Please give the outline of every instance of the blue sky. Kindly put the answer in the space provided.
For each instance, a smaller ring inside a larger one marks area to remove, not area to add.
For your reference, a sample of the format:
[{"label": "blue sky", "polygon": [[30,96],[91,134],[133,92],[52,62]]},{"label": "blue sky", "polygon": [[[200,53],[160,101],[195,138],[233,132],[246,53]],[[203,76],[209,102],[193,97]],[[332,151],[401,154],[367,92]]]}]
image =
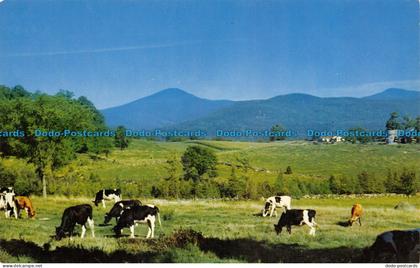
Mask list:
[{"label": "blue sky", "polygon": [[234,0],[165,0],[148,1],[84,0],[61,1],[47,0],[4,0],[0,5],[0,84],[11,86],[19,84],[32,91],[39,90],[53,94],[59,89],[67,89],[78,95],[85,95],[101,108],[122,104],[169,87],[178,87],[199,96],[214,99],[232,99],[237,100],[263,98],[294,92],[299,92],[322,96],[365,96],[393,86],[420,90],[419,45],[419,0],[292,0],[288,1]]}]

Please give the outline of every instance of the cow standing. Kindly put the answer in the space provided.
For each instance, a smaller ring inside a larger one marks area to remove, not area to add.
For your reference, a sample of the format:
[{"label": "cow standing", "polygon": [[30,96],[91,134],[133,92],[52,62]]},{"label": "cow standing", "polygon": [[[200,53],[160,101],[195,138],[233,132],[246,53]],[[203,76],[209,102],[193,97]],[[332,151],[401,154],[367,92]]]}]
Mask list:
[{"label": "cow standing", "polygon": [[145,205],[141,206],[135,206],[129,209],[124,210],[119,219],[117,225],[113,229],[117,236],[121,235],[121,230],[124,228],[130,228],[131,235],[129,236],[134,239],[134,227],[140,223],[146,223],[148,226],[148,232],[146,238],[154,238],[154,233],[156,217],[158,218],[161,227],[161,224],[158,207],[151,205]]},{"label": "cow standing", "polygon": [[121,200],[121,190],[119,189],[102,189],[96,193],[95,200],[93,201],[96,207],[101,201],[104,209],[105,207],[106,209],[105,200],[114,200],[115,203]]},{"label": "cow standing", "polygon": [[362,225],[361,222],[361,217],[363,213],[363,209],[361,205],[362,204],[354,204],[351,210],[351,217],[348,222],[349,226],[352,226],[355,221],[358,221],[360,226]]},{"label": "cow standing", "polygon": [[94,223],[92,215],[92,205],[86,204],[69,207],[64,210],[60,226],[56,228],[56,234],[55,239],[60,240],[68,234],[69,234],[71,240],[75,225],[78,224],[82,226],[81,238],[85,238],[84,237],[86,230],[86,224],[87,222],[92,232],[92,237],[95,237],[94,230]]},{"label": "cow standing", "polygon": [[310,230],[309,234],[311,235],[315,235],[315,228],[316,224],[315,219],[316,211],[312,209],[292,209],[290,210],[286,210],[286,212],[283,212],[279,220],[278,224],[274,225],[276,233],[279,234],[282,232],[282,228],[286,226],[288,231],[290,235],[291,233],[291,226],[294,225],[301,225],[305,224],[309,226]]},{"label": "cow standing", "polygon": [[372,246],[364,250],[364,257],[366,262],[401,262],[418,263],[420,260],[420,228],[410,230],[396,230],[385,232],[377,236],[375,241]]},{"label": "cow standing", "polygon": [[17,208],[15,202],[15,193],[12,187],[5,187],[1,189],[0,190],[0,209],[4,209],[5,211],[5,217],[8,218],[13,214],[17,220],[18,215]]},{"label": "cow standing", "polygon": [[19,218],[20,216],[21,210],[25,210],[28,216],[28,218],[33,218],[35,215],[35,211],[33,207],[33,205],[31,201],[28,197],[24,196],[18,196],[16,197],[15,198],[15,202],[17,209],[17,214]]},{"label": "cow standing", "polygon": [[111,210],[107,213],[105,215],[104,220],[104,224],[106,224],[113,218],[115,218],[117,221],[118,223],[118,219],[121,215],[125,209],[129,209],[135,206],[140,206],[143,204],[138,200],[122,200],[124,201],[119,201],[116,203],[114,205]]},{"label": "cow standing", "polygon": [[280,208],[284,207],[287,211],[291,209],[291,197],[289,196],[273,196],[266,199],[265,205],[263,209],[262,216],[266,217],[269,213],[270,217],[275,216],[277,216],[276,208]]}]

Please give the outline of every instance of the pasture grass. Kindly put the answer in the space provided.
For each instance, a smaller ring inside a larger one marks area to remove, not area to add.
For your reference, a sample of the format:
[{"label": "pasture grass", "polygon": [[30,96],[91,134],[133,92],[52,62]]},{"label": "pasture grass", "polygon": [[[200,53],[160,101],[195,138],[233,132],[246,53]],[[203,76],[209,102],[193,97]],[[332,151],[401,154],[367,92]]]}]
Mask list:
[{"label": "pasture grass", "polygon": [[[238,164],[238,158],[248,157],[251,168],[246,175],[256,180],[272,180],[277,177],[278,172],[284,172],[288,165],[292,167],[293,173],[292,177],[303,176],[313,178],[327,178],[331,175],[340,175],[354,177],[364,171],[374,174],[378,177],[385,179],[389,170],[400,171],[405,168],[420,172],[420,144],[385,145],[381,144],[352,144],[348,143],[332,144],[320,144],[316,145],[305,141],[288,141],[268,143],[229,141],[201,141],[167,142],[140,140],[133,140],[127,150],[114,150],[109,156],[98,159],[92,159],[85,155],[80,155],[75,162],[75,168],[87,177],[92,173],[98,175],[106,187],[114,187],[120,179],[135,181],[143,185],[145,189],[149,189],[159,179],[167,176],[166,161],[173,157],[179,159],[187,147],[193,145],[206,146],[214,151],[218,159],[219,163],[229,163]],[[223,164],[218,164],[219,179],[226,179],[231,173],[231,167]],[[182,176],[182,170],[178,169],[179,175]]]},{"label": "pasture grass", "polygon": [[[308,226],[293,227],[291,236],[284,230],[280,236],[275,235],[273,224],[277,223],[278,218],[264,218],[259,215],[264,202],[258,201],[187,200],[161,200],[141,199],[143,203],[155,204],[161,209],[162,227],[157,226],[155,232],[156,239],[146,240],[147,227],[143,224],[136,227],[136,239],[128,239],[129,230],[125,229],[121,238],[115,238],[112,230],[115,220],[110,221],[112,225],[101,226],[104,215],[113,204],[108,201],[106,209],[94,206],[95,233],[97,237],[92,239],[89,228],[83,240],[78,237],[56,241],[52,239],[56,228],[60,223],[62,212],[68,206],[85,203],[91,204],[93,200],[86,198],[69,198],[53,196],[46,199],[39,197],[32,197],[37,214],[35,219],[27,219],[24,213],[22,219],[5,219],[4,214],[0,214],[0,262],[228,262],[360,262],[363,248],[372,244],[377,234],[389,230],[418,228],[420,221],[420,196],[410,197],[394,196],[325,198],[292,200],[292,208],[312,208],[317,211],[316,220],[318,224],[316,236],[311,238]],[[348,220],[351,206],[358,201],[365,208],[361,227],[357,224],[351,227],[344,227],[340,224]],[[416,207],[415,211],[394,210],[394,206],[402,201],[408,202]],[[76,226],[76,232],[80,235],[81,228]]]}]

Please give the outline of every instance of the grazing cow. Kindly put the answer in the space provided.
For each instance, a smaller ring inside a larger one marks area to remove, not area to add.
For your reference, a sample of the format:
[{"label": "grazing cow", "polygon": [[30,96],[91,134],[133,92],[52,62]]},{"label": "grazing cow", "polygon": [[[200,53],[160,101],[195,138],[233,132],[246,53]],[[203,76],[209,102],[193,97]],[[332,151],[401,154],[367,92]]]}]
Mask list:
[{"label": "grazing cow", "polygon": [[113,229],[117,236],[121,235],[121,229],[129,227],[131,233],[130,237],[134,239],[134,227],[140,223],[147,223],[148,227],[148,232],[146,238],[154,238],[154,232],[156,217],[157,217],[161,227],[161,224],[158,207],[151,205],[143,205],[141,206],[135,206],[129,209],[124,210],[121,216],[118,220],[117,225]]},{"label": "grazing cow", "polygon": [[107,213],[105,215],[104,220],[104,224],[106,224],[113,218],[115,218],[117,221],[118,223],[118,219],[121,215],[125,209],[129,209],[133,207],[134,206],[140,206],[142,203],[138,200],[122,200],[124,201],[119,201],[116,203],[114,205],[111,210]]},{"label": "grazing cow", "polygon": [[377,236],[375,241],[371,247],[365,249],[364,252],[365,262],[407,262],[411,263],[412,262],[416,263],[420,262],[420,228],[410,230],[396,230],[385,232]]},{"label": "grazing cow", "polygon": [[17,209],[17,214],[19,218],[21,210],[25,210],[29,218],[33,218],[35,215],[35,211],[32,204],[31,200],[28,197],[24,196],[16,196],[15,198],[15,202]]},{"label": "grazing cow", "polygon": [[5,211],[5,217],[8,218],[13,214],[16,219],[17,219],[18,215],[17,208],[15,202],[15,193],[13,192],[8,192],[4,194],[4,199],[3,203]]},{"label": "grazing cow", "polygon": [[98,206],[98,203],[102,202],[103,208],[106,208],[105,201],[106,200],[114,200],[115,203],[121,200],[121,193],[120,189],[105,189],[98,191],[96,194],[95,200],[93,201],[95,204],[95,206]]},{"label": "grazing cow", "polygon": [[279,234],[282,232],[282,228],[285,226],[287,227],[287,231],[291,234],[291,226],[294,225],[301,225],[305,224],[309,226],[310,230],[309,234],[311,235],[315,235],[315,228],[316,224],[315,219],[316,211],[311,209],[292,209],[290,210],[286,210],[286,212],[283,212],[279,220],[278,224],[274,225],[276,233]]},{"label": "grazing cow", "polygon": [[354,204],[351,210],[351,217],[348,222],[349,226],[352,226],[355,221],[358,220],[360,227],[361,225],[361,217],[363,213],[363,210],[361,204]]},{"label": "grazing cow", "polygon": [[94,230],[94,223],[92,215],[92,206],[88,204],[79,205],[70,207],[65,209],[62,216],[61,225],[58,227],[56,227],[56,233],[55,240],[61,240],[68,233],[71,240],[75,225],[78,224],[82,226],[81,238],[83,238],[85,234],[86,230],[86,224],[87,222],[92,232],[92,237],[95,237]]},{"label": "grazing cow", "polygon": [[266,217],[269,213],[270,217],[275,216],[277,216],[276,208],[280,208],[284,207],[287,211],[291,209],[291,197],[289,196],[273,196],[266,199],[265,205],[263,209],[262,216]]}]

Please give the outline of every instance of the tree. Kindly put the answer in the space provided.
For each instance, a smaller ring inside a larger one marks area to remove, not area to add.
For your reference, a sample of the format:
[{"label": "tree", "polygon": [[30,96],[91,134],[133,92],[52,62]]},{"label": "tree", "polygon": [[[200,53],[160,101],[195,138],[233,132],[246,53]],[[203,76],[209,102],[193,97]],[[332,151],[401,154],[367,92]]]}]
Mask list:
[{"label": "tree", "polygon": [[293,173],[292,170],[291,166],[287,166],[285,174],[292,174]]},{"label": "tree", "polygon": [[397,112],[392,112],[390,115],[390,117],[386,123],[386,129],[389,130],[396,130],[400,128],[401,126],[399,122],[398,123],[398,118],[399,116]]},{"label": "tree", "polygon": [[[27,161],[34,164],[38,177],[42,180],[43,190],[43,195],[47,196],[47,180],[54,170],[75,158],[77,152],[88,151],[92,148],[96,148],[96,154],[107,148],[104,146],[98,146],[99,139],[92,139],[76,133],[84,130],[95,131],[104,129],[105,125],[101,122],[95,120],[97,113],[96,108],[87,106],[72,98],[72,93],[65,91],[59,93],[55,96],[51,96],[39,93],[35,94],[30,94],[20,87],[16,87],[12,89],[5,87],[0,87],[0,124],[4,130],[20,130],[26,134],[18,139],[1,139],[0,146],[3,154],[27,159]],[[78,134],[66,136],[63,135],[66,130]]]},{"label": "tree", "polygon": [[418,190],[418,183],[419,183],[417,179],[416,174],[414,171],[410,172],[406,170],[405,169],[400,177],[401,192],[407,196],[416,194]]},{"label": "tree", "polygon": [[182,163],[184,172],[184,179],[191,180],[195,182],[199,181],[205,173],[211,178],[217,176],[216,167],[217,159],[213,152],[208,149],[201,146],[189,146],[186,150],[181,158]]},{"label": "tree", "polygon": [[384,184],[386,189],[386,192],[391,193],[399,193],[400,191],[401,186],[400,185],[400,178],[397,173],[398,172],[391,172],[391,170],[388,171],[387,179],[386,179]]},{"label": "tree", "polygon": [[275,124],[277,125],[272,126],[271,131],[273,133],[277,133],[277,135],[270,136],[270,141],[283,140],[287,139],[286,138],[286,136],[280,135],[281,133],[286,132],[286,129],[282,126],[279,124]]},{"label": "tree", "polygon": [[114,142],[115,146],[121,150],[122,150],[128,147],[129,141],[125,134],[126,129],[125,128],[124,126],[118,126],[117,128]]},{"label": "tree", "polygon": [[331,175],[329,179],[329,186],[332,193],[336,194],[340,194],[342,193],[341,191],[342,187],[341,184],[341,180],[335,176],[333,175]]},{"label": "tree", "polygon": [[376,178],[374,174],[371,174],[365,171],[362,171],[358,176],[358,184],[360,185],[360,189],[362,193],[381,193],[385,192],[385,188],[384,183],[383,181],[377,178]]}]

